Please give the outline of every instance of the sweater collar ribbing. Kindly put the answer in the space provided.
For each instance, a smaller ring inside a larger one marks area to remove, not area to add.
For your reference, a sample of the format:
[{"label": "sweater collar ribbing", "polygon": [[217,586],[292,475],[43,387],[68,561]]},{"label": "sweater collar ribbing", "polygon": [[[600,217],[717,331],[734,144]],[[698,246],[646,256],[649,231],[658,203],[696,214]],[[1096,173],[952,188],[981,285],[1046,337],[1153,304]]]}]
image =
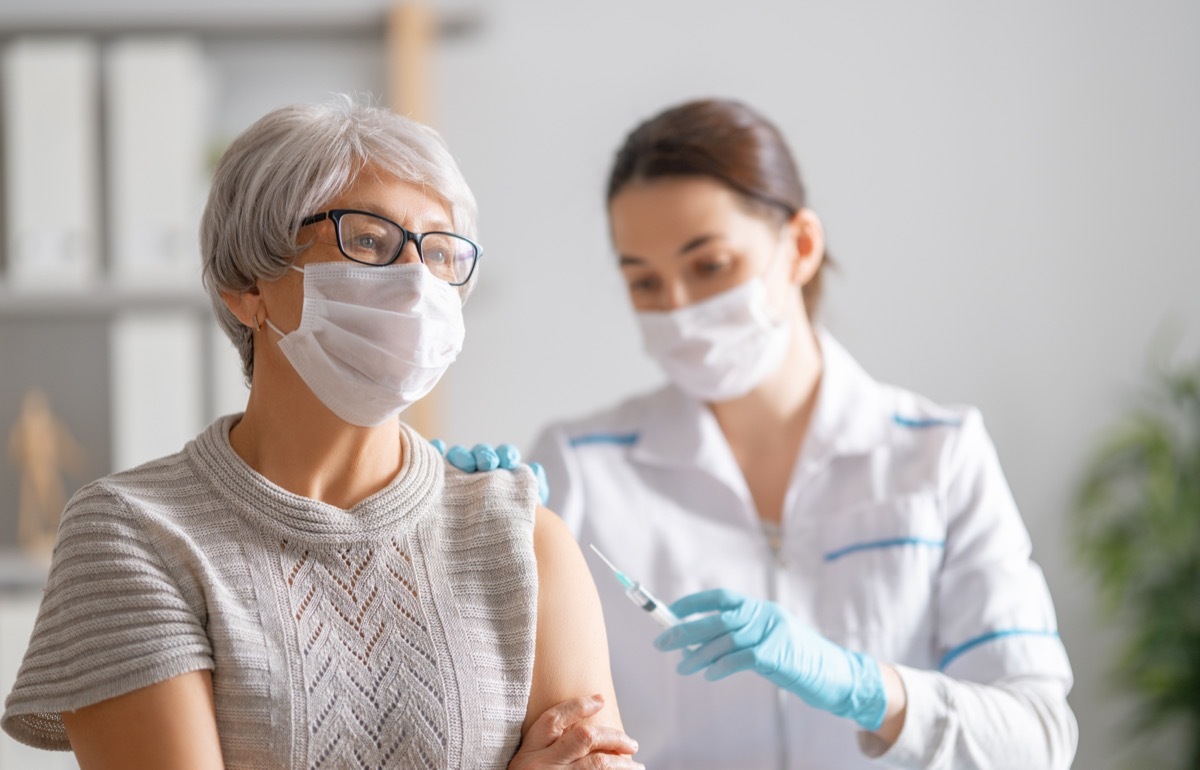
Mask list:
[{"label": "sweater collar ribbing", "polygon": [[258,528],[292,542],[316,546],[341,546],[405,536],[415,528],[440,496],[444,485],[444,463],[436,450],[409,426],[400,423],[403,466],[387,486],[347,510],[284,490],[247,465],[229,443],[229,431],[242,416],[236,413],[219,418],[187,446],[188,458],[237,513]]}]

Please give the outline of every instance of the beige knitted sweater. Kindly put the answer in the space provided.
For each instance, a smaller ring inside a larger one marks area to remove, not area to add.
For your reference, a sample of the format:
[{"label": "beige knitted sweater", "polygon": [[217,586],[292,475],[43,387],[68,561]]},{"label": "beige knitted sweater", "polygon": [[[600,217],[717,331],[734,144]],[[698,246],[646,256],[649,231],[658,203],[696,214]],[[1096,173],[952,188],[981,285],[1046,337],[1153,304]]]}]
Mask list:
[{"label": "beige knitted sweater", "polygon": [[434,448],[406,426],[402,431],[406,465],[388,487],[347,511],[287,492],[258,475],[231,450],[227,434],[237,415],[219,419],[180,453],[94,482],[80,491],[66,507],[37,624],[3,717],[2,728],[19,741],[49,749],[70,749],[58,715],[192,670],[211,669],[221,744],[227,768],[503,768],[516,750],[531,683],[535,636],[537,579],[532,537],[537,492],[530,472],[466,475],[446,466]]}]

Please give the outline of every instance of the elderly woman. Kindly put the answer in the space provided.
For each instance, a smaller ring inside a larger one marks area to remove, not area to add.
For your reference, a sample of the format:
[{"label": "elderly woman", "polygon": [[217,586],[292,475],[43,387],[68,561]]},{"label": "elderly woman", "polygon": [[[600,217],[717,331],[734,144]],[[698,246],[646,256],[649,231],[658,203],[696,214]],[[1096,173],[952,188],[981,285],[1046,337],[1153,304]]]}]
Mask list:
[{"label": "elderly woman", "polygon": [[427,393],[454,360],[463,342],[462,304],[478,275],[474,198],[444,145],[433,130],[391,113],[348,103],[282,108],[262,118],[232,143],[216,170],[201,228],[205,283],[221,324],[238,349],[251,387],[245,414],[222,417],[176,454],[94,482],[77,493],[65,510],[38,622],[4,714],[3,729],[22,742],[48,749],[73,749],[84,768],[214,768],[550,767],[634,767],[635,744],[620,731],[597,594],[574,540],[556,517],[538,505],[532,473],[469,476],[447,467],[435,449],[397,417]]}]

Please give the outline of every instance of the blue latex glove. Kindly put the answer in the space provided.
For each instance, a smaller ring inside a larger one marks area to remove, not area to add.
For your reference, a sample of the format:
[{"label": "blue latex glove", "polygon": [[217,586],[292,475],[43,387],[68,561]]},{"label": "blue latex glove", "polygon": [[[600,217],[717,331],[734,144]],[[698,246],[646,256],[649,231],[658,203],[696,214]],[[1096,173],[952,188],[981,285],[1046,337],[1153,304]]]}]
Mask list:
[{"label": "blue latex glove", "polygon": [[685,676],[705,669],[705,678],[713,682],[739,671],[751,670],[815,707],[855,721],[866,731],[879,730],[886,710],[886,694],[879,665],[873,657],[843,649],[798,620],[774,602],[749,598],[723,588],[690,594],[671,604],[671,610],[682,619],[697,613],[716,613],[684,622],[663,632],[653,641],[658,650],[687,650],[676,671]]},{"label": "blue latex glove", "polygon": [[[454,466],[466,472],[473,472],[480,471],[487,472],[501,468],[498,453],[488,444],[478,444],[469,450],[462,446],[456,445],[449,448],[446,453],[446,459]],[[506,469],[511,471],[511,467]]]},{"label": "blue latex glove", "polygon": [[[498,468],[511,471],[519,467],[521,455],[517,447],[508,443],[502,444],[494,448],[489,444],[481,443],[469,450],[460,445],[454,445],[447,450],[445,443],[440,439],[432,439],[431,444],[455,467],[465,472],[492,471]],[[549,491],[548,482],[543,466],[539,463],[530,463],[529,467],[533,471],[538,484],[538,493],[540,501],[544,506],[548,501]]]}]

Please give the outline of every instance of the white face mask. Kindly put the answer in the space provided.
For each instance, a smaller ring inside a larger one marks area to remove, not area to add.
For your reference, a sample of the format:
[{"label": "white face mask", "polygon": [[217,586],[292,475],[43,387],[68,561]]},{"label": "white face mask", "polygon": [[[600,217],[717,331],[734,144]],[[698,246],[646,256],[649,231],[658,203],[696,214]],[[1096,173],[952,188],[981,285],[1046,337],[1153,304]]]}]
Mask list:
[{"label": "white face mask", "polygon": [[758,276],[706,300],[671,311],[636,313],[646,350],[662,366],[673,383],[683,391],[704,402],[723,402],[744,396],[779,369],[785,357],[793,326],[786,317],[780,317],[769,308],[766,282]]},{"label": "white face mask", "polygon": [[269,327],[282,336],[278,346],[306,384],[325,406],[346,422],[365,427],[380,425],[429,393],[461,351],[465,333],[460,296],[454,287],[431,274],[422,263],[373,267],[342,261],[292,268],[304,274],[304,305],[300,327],[286,335],[267,320]]}]

